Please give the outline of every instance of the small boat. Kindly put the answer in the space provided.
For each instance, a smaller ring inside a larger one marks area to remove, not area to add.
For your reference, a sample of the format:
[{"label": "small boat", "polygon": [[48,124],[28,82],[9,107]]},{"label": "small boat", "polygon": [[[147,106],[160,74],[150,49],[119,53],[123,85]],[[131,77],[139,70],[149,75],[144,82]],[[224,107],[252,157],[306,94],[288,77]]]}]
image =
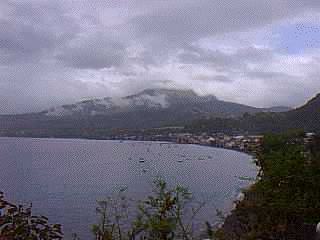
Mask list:
[{"label": "small boat", "polygon": [[139,162],[144,162],[144,160],[145,159],[141,158],[140,157]]},{"label": "small boat", "polygon": [[252,177],[241,176],[237,178],[240,180],[242,180],[249,181],[254,180],[254,178]]},{"label": "small boat", "polygon": [[177,162],[179,162],[180,163],[185,161],[182,160],[177,160]]}]

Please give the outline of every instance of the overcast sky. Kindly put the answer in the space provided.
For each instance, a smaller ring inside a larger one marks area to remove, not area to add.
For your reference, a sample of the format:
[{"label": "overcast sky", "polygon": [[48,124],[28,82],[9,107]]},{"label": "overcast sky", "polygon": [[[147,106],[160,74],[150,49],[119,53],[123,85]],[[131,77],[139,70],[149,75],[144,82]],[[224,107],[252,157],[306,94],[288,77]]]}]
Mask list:
[{"label": "overcast sky", "polygon": [[192,89],[200,95],[212,94],[221,100],[236,102],[257,107],[284,106],[296,107],[301,105],[320,91],[320,0],[156,0],[0,0],[0,114],[11,113],[19,113],[42,110],[51,106],[75,102],[92,97],[121,96],[136,93],[146,88],[160,87],[186,89]]}]

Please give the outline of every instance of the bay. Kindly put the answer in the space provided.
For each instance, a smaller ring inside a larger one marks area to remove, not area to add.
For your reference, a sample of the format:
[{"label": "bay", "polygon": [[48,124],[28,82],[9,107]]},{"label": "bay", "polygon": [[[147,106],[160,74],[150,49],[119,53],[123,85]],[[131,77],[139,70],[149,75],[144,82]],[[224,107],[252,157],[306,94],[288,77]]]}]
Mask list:
[{"label": "bay", "polygon": [[232,200],[239,194],[240,189],[248,185],[250,181],[243,181],[243,177],[254,178],[256,174],[255,166],[250,164],[251,156],[238,152],[219,148],[158,142],[114,141],[104,140],[67,139],[5,138],[0,138],[0,159],[1,163],[0,176],[0,188],[5,194],[6,199],[15,202],[33,202],[33,215],[46,215],[51,223],[62,223],[66,239],[71,239],[71,233],[76,232],[81,239],[94,239],[89,227],[89,225],[97,222],[95,211],[97,199],[112,195],[113,192],[123,187],[127,187],[130,194],[136,199],[142,198],[151,193],[151,182],[157,178],[161,178],[167,181],[170,187],[181,183],[190,190],[198,200],[205,200],[209,202],[200,211],[196,220],[195,229],[205,220],[213,223],[218,220],[215,214],[215,208],[221,209],[226,213],[232,208]]}]

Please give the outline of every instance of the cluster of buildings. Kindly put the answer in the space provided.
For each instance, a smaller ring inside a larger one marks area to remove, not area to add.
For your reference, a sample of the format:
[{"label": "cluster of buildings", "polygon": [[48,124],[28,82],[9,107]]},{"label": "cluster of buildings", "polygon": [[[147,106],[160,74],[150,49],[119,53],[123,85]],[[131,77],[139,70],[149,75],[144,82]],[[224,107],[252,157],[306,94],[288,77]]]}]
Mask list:
[{"label": "cluster of buildings", "polygon": [[218,133],[210,135],[210,136],[205,133],[199,135],[195,135],[188,133],[177,134],[176,142],[182,144],[194,144],[209,145],[217,147],[227,148],[241,151],[248,152],[254,151],[254,149],[262,143],[263,137],[262,135],[241,135],[233,136],[227,135],[223,133]]},{"label": "cluster of buildings", "polygon": [[112,137],[112,139],[117,140],[127,140],[150,141],[165,141],[174,142],[180,144],[197,144],[209,146],[218,147],[236,150],[246,152],[252,152],[258,146],[262,143],[263,135],[228,135],[224,133],[215,133],[211,134],[205,133],[198,134],[190,133],[168,132],[166,133],[160,133],[154,134],[150,133],[126,134],[118,134]]},{"label": "cluster of buildings", "polygon": [[[185,133],[183,127],[169,127],[165,128],[157,128],[145,130],[141,129],[140,130],[116,129],[110,132],[105,129],[84,128],[64,129],[41,129],[37,128],[31,129],[0,129],[0,136],[19,137],[39,137],[72,138],[86,138],[95,139],[118,140],[149,141],[160,141],[175,142],[179,144],[198,144],[216,147],[231,149],[246,152],[251,152],[261,145],[263,139],[263,135],[233,134],[201,132],[203,133]],[[303,139],[299,138],[290,140],[290,144],[302,143],[306,146],[311,144],[314,146],[320,146],[320,139],[318,144],[313,143],[318,139],[314,133],[306,133]]]},{"label": "cluster of buildings", "polygon": [[195,133],[182,133],[183,129],[172,128],[166,128],[147,130],[138,130],[118,129],[112,133],[108,133],[99,129],[39,129],[9,130],[4,130],[0,131],[0,136],[29,137],[53,137],[57,138],[61,137],[76,138],[106,139],[115,140],[152,141],[162,141],[175,142],[181,144],[198,144],[224,148],[237,150],[246,152],[250,152],[254,150],[256,146],[261,144],[263,136],[261,135],[228,135],[224,133],[208,133],[206,132],[197,134]]}]

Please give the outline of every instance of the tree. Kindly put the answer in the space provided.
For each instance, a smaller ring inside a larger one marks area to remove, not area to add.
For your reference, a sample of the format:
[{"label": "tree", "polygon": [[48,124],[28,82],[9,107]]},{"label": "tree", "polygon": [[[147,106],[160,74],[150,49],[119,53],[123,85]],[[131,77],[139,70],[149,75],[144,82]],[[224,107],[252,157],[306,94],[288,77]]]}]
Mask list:
[{"label": "tree", "polygon": [[6,213],[0,217],[0,239],[9,239],[26,240],[30,239],[35,240],[44,240],[62,239],[63,235],[60,224],[48,224],[48,218],[44,216],[32,216],[31,212],[32,202],[27,208],[22,205],[17,206],[5,200],[4,201],[3,192],[0,192],[0,209],[7,209]]},{"label": "tree", "polygon": [[[171,239],[194,239],[191,224],[198,212],[206,203],[206,201],[198,202],[197,207],[191,192],[185,187],[178,185],[176,187],[169,189],[166,182],[161,179],[157,179],[152,182],[153,194],[146,196],[144,200],[137,201],[127,196],[126,188],[116,192],[112,197],[108,197],[97,201],[98,206],[95,211],[99,216],[99,223],[91,225],[91,229],[98,240],[119,239],[150,239],[154,240]],[[136,202],[138,208],[137,214],[127,230],[124,226],[126,223],[128,227],[128,211],[130,206],[129,202]],[[193,204],[191,214],[187,213],[187,204]],[[217,211],[221,218],[223,213]],[[199,233],[206,236],[209,234],[201,233]]]},{"label": "tree", "polygon": [[158,239],[162,240],[169,239],[174,239],[180,235],[182,235],[183,239],[192,239],[191,223],[198,212],[207,202],[202,202],[198,208],[193,208],[188,222],[182,220],[186,220],[186,218],[182,218],[187,202],[188,204],[192,199],[192,194],[185,187],[179,186],[169,190],[165,181],[161,179],[153,181],[155,196],[148,196],[147,200],[143,201],[140,201],[139,208],[139,213],[136,219],[133,223],[133,235],[137,235],[142,232],[147,239]]},{"label": "tree", "polygon": [[126,190],[127,189],[123,188],[117,191],[113,197],[108,197],[104,199],[97,200],[97,204],[100,205],[96,208],[96,212],[100,218],[98,224],[91,225],[91,230],[95,235],[99,239],[107,240],[112,239],[116,234],[119,239],[124,239],[123,232],[121,227],[123,223],[123,219],[128,220],[128,212],[129,204],[128,200],[130,200],[126,195]]},{"label": "tree", "polygon": [[286,133],[280,134],[265,134],[262,147],[257,152],[256,164],[261,168],[256,183],[246,190],[244,200],[238,202],[236,208],[227,219],[224,229],[227,239],[231,239],[233,234],[237,233],[236,229],[231,229],[234,223],[243,227],[238,233],[238,237],[244,239],[268,238],[273,235],[276,239],[281,238],[288,233],[289,229],[298,229],[293,226],[304,222],[314,224],[319,222],[320,194],[320,175],[318,170],[319,162],[318,157],[319,141],[315,139],[309,143],[309,146],[305,146],[302,131],[291,130]]}]

